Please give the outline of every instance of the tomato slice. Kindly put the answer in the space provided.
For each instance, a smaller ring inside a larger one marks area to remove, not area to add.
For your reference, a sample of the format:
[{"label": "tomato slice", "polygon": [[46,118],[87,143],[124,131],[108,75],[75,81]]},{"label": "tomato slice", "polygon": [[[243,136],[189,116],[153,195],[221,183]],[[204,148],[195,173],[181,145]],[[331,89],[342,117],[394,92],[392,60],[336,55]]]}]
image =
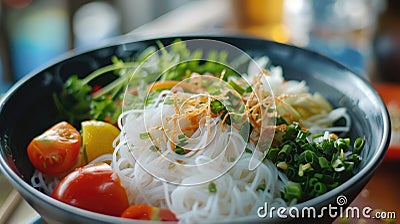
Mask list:
[{"label": "tomato slice", "polygon": [[158,212],[156,208],[148,205],[137,204],[139,205],[133,205],[128,208],[122,213],[121,217],[126,218],[136,219],[141,220],[154,220],[154,213]]},{"label": "tomato slice", "polygon": [[34,138],[27,147],[28,156],[34,167],[43,173],[53,175],[64,173],[72,169],[78,160],[81,143],[81,138],[80,134],[73,126],[66,122],[62,121],[53,126],[42,134]]},{"label": "tomato slice", "polygon": [[173,212],[167,209],[160,209],[159,213],[159,217],[161,221],[177,221],[175,222],[179,221],[176,216]]},{"label": "tomato slice", "polygon": [[127,195],[124,188],[121,184],[120,180],[116,173],[111,168],[107,163],[98,163],[96,164],[90,164],[76,169],[65,177],[62,180],[56,187],[52,193],[52,197],[58,200],[73,206],[95,212],[108,215],[116,216],[120,216],[124,210],[129,207],[129,203]]},{"label": "tomato slice", "polygon": [[148,205],[140,204],[136,204],[138,205],[133,205],[129,207],[122,213],[121,217],[126,218],[142,220],[150,220],[169,221],[179,221],[176,217],[174,213],[167,209],[162,209]]}]

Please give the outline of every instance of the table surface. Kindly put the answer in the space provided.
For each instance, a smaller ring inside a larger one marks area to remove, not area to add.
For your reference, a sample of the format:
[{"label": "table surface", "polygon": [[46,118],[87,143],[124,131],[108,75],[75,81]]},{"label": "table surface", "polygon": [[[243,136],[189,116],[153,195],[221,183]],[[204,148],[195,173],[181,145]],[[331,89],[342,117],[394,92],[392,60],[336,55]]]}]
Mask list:
[{"label": "table surface", "polygon": [[[362,218],[358,219],[347,220],[339,219],[335,220],[334,224],[343,223],[400,223],[400,174],[399,170],[400,166],[400,161],[396,160],[384,160],[377,169],[368,183],[361,192],[356,198],[349,206],[356,207],[361,209],[367,207],[367,206],[371,208],[375,211],[381,211],[388,212],[385,214],[394,213],[397,217],[397,219],[391,220],[369,219]],[[372,211],[371,215],[374,213]]]}]

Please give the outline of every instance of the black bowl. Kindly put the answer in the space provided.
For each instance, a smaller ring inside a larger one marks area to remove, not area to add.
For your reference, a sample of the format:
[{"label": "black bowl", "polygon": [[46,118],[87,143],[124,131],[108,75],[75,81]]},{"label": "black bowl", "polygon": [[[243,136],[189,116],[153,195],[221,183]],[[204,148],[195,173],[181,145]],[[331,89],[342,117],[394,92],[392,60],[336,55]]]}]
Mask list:
[{"label": "black bowl", "polygon": [[[52,125],[56,120],[57,111],[52,99],[52,94],[61,90],[64,81],[73,74],[83,76],[100,67],[110,63],[110,57],[115,55],[121,58],[129,57],[151,45],[155,45],[157,40],[161,40],[166,46],[171,43],[178,37],[166,37],[155,39],[134,40],[127,38],[119,39],[116,44],[111,44],[85,52],[71,52],[59,60],[46,67],[31,74],[13,86],[1,100],[0,117],[0,145],[1,149],[0,166],[2,172],[30,205],[48,222],[57,221],[63,223],[122,223],[126,220],[85,211],[59,202],[33,188],[30,184],[30,179],[34,171],[26,152],[27,145],[32,138]],[[200,39],[209,39],[221,41],[233,45],[246,52],[253,57],[268,55],[273,64],[283,66],[285,79],[305,80],[310,87],[312,91],[318,91],[336,107],[340,106],[347,108],[352,120],[352,124],[349,138],[355,138],[361,136],[365,138],[367,143],[362,155],[363,160],[359,171],[347,181],[333,190],[313,199],[297,205],[297,207],[313,207],[317,210],[329,205],[337,206],[337,198],[342,195],[347,198],[347,206],[351,202],[366,184],[384,157],[390,138],[390,121],[385,105],[368,81],[361,78],[345,66],[317,53],[296,47],[255,38],[232,36],[179,36],[181,40]],[[325,223],[334,219],[326,214],[323,218],[311,219],[301,221]],[[268,221],[261,219],[242,221],[246,222],[263,222]],[[286,222],[290,219],[275,218],[270,221],[279,221]]]}]

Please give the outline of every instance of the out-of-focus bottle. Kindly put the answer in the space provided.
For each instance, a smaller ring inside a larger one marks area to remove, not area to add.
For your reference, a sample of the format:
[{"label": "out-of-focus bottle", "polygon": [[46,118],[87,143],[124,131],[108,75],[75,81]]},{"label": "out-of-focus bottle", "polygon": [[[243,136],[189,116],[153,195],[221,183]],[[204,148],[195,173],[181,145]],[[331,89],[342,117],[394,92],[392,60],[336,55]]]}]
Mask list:
[{"label": "out-of-focus bottle", "polygon": [[286,43],[289,39],[289,35],[283,19],[284,0],[231,0],[232,12],[231,16],[233,24],[234,29],[242,33],[256,36],[276,41]]}]

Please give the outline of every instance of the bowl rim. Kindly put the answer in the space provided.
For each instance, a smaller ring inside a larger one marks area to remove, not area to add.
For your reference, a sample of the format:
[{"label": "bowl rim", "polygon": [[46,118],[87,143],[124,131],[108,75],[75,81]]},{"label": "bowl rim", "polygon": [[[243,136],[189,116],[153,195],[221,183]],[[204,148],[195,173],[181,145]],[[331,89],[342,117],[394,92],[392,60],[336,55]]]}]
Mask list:
[{"label": "bowl rim", "polygon": [[[332,190],[327,192],[320,196],[295,205],[294,206],[299,208],[328,202],[340,192],[347,192],[352,186],[355,181],[359,181],[365,178],[370,178],[378,166],[383,160],[389,145],[391,132],[390,120],[387,109],[381,97],[366,78],[359,75],[349,67],[321,53],[308,49],[288,44],[280,43],[252,36],[237,34],[190,34],[140,37],[132,35],[125,35],[112,38],[101,43],[97,46],[85,49],[73,49],[52,60],[40,67],[32,71],[15,83],[3,96],[0,100],[0,112],[5,104],[19,88],[22,85],[48,68],[68,59],[81,55],[107,48],[120,46],[126,44],[143,42],[148,41],[175,39],[181,38],[190,39],[203,39],[223,41],[226,40],[252,40],[260,42],[268,42],[274,45],[280,45],[281,48],[291,48],[312,55],[332,65],[338,66],[340,69],[348,71],[360,81],[374,97],[379,106],[383,121],[383,138],[380,142],[378,147],[371,158],[371,162],[368,163],[348,180]],[[97,213],[85,210],[60,202],[37,190],[27,183],[10,168],[4,158],[0,155],[0,170],[17,190],[26,194],[30,194],[44,203],[50,206],[54,206],[66,211],[75,215],[82,216],[93,221],[100,220],[107,222],[115,222],[124,221],[124,219]]]}]

